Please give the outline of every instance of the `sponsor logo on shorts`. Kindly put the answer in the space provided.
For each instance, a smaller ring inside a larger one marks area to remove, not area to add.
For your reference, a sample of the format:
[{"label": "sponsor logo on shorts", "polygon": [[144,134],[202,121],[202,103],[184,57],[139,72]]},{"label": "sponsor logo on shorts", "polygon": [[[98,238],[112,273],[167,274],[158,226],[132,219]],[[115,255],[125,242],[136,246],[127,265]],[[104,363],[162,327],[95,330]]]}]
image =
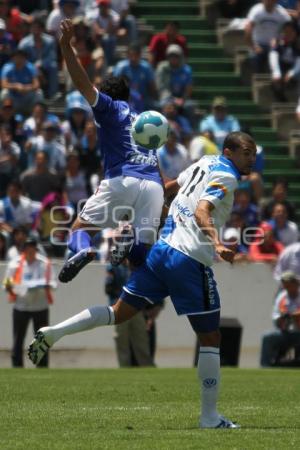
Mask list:
[{"label": "sponsor logo on shorts", "polygon": [[203,386],[206,388],[211,388],[216,386],[217,384],[217,380],[214,378],[207,378],[203,380]]},{"label": "sponsor logo on shorts", "polygon": [[207,281],[207,288],[208,292],[207,292],[210,305],[214,305],[215,303],[215,290],[214,281],[209,270],[207,269],[205,269],[205,273]]}]

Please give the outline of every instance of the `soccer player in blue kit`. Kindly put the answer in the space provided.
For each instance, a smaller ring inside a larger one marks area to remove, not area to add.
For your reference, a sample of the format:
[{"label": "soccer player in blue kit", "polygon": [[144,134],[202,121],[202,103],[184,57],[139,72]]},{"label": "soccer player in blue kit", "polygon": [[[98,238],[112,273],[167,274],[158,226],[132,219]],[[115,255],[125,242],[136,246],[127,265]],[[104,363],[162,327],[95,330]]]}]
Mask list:
[{"label": "soccer player in blue kit", "polygon": [[[72,280],[84,266],[94,259],[93,237],[103,228],[117,228],[120,221],[127,219],[132,222],[133,230],[125,227],[122,245],[122,233],[113,254],[114,262],[121,262],[123,256],[130,245],[134,244],[132,254],[133,262],[142,261],[148,247],[156,241],[159,222],[163,204],[163,188],[156,155],[153,149],[149,151],[135,144],[130,132],[131,124],[137,114],[130,110],[128,103],[129,93],[129,86],[126,80],[118,77],[109,77],[102,82],[99,92],[92,84],[87,74],[77,59],[70,42],[73,36],[73,26],[71,20],[66,19],[61,24],[61,31],[60,46],[70,75],[75,86],[91,105],[98,133],[98,139],[104,163],[104,179],[95,193],[88,199],[73,225],[68,244],[69,249],[75,254],[64,265],[59,275],[59,281],[66,282]],[[128,235],[126,240],[126,231]]]},{"label": "soccer player in blue kit", "polygon": [[153,245],[143,265],[133,272],[118,301],[114,306],[96,306],[89,308],[57,325],[40,329],[29,349],[29,357],[36,365],[50,347],[63,336],[106,325],[123,322],[129,319],[149,303],[154,304],[169,295],[178,315],[186,315],[200,342],[198,369],[198,375],[202,393],[202,408],[200,422],[200,428],[239,428],[237,424],[219,414],[217,410],[217,402],[220,380],[220,357],[219,353],[220,339],[219,325],[220,315],[220,300],[211,266],[216,252],[224,261],[233,262],[234,252],[223,244],[220,237],[219,230],[229,218],[234,200],[234,193],[241,175],[250,173],[256,157],[256,144],[250,136],[241,132],[232,132],[225,138],[222,156],[205,156],[180,174],[172,189],[180,189],[171,205],[168,217],[159,240]]}]

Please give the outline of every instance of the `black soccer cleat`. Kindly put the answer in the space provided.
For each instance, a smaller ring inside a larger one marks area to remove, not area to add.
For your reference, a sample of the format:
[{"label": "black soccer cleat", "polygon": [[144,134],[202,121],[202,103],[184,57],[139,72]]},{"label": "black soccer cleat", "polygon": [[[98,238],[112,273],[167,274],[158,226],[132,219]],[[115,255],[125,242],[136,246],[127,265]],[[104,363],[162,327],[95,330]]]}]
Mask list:
[{"label": "black soccer cleat", "polygon": [[66,261],[58,276],[59,282],[66,283],[70,281],[88,264],[95,259],[96,253],[94,249],[90,248],[82,250]]}]

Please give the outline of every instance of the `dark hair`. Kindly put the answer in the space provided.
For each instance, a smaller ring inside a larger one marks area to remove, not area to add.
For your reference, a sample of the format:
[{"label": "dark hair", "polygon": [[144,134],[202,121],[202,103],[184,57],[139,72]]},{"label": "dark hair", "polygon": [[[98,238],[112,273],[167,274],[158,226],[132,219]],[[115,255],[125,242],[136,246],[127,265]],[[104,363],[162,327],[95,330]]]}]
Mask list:
[{"label": "dark hair", "polygon": [[277,178],[273,181],[272,188],[276,187],[278,185],[283,185],[286,189],[287,191],[288,187],[288,182],[286,178],[282,177],[279,177]]},{"label": "dark hair", "polygon": [[17,48],[17,49],[13,51],[12,56],[13,57],[17,56],[21,56],[25,58],[26,60],[28,57],[28,55],[26,51],[20,48]]},{"label": "dark hair", "polygon": [[288,209],[286,203],[282,201],[277,201],[279,202],[275,202],[272,206],[272,212],[273,212],[276,206],[283,206],[285,209],[288,215]]},{"label": "dark hair", "polygon": [[137,53],[141,54],[142,48],[140,44],[138,43],[140,42],[134,42],[130,44],[128,48],[129,51],[133,51]]},{"label": "dark hair", "polygon": [[10,183],[9,181],[8,188],[10,187],[14,187],[20,191],[22,190],[22,186],[21,182],[17,179],[14,180],[13,179]]},{"label": "dark hair", "polygon": [[13,229],[11,236],[13,241],[14,241],[15,237],[15,235],[19,233],[20,232],[27,236],[28,236],[29,233],[27,228],[26,227],[21,225],[22,226],[18,226]]},{"label": "dark hair", "polygon": [[169,25],[173,26],[178,29],[180,29],[180,25],[179,21],[171,20],[169,22],[168,20],[165,24],[165,28],[166,27]]},{"label": "dark hair", "polygon": [[248,143],[254,145],[255,145],[255,143],[253,139],[249,134],[242,132],[230,132],[226,137],[223,144],[223,152],[225,148],[227,148],[232,151],[235,151],[240,149],[242,143]]},{"label": "dark hair", "polygon": [[112,98],[113,100],[128,101],[130,92],[128,79],[125,77],[119,77],[111,76],[106,78],[101,82],[100,87],[100,91],[105,94],[106,94]]}]

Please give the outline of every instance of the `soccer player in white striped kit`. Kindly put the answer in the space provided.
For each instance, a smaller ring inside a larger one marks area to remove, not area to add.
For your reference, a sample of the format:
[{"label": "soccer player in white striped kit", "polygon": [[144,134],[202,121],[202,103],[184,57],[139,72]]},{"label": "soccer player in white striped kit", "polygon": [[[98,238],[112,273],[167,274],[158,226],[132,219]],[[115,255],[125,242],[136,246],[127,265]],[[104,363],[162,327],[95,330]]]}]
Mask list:
[{"label": "soccer player in white striped kit", "polygon": [[180,190],[170,206],[170,211],[160,238],[151,249],[144,264],[133,272],[118,301],[113,307],[101,306],[92,307],[55,326],[42,328],[29,348],[29,357],[36,364],[47,350],[63,336],[94,328],[98,326],[110,325],[128,320],[147,304],[154,304],[169,295],[178,315],[186,315],[198,337],[200,344],[198,368],[198,375],[202,392],[202,408],[200,422],[200,428],[236,428],[240,427],[217,412],[217,402],[220,379],[220,357],[219,353],[220,339],[219,325],[220,315],[220,300],[211,267],[215,252],[225,261],[233,262],[234,252],[222,244],[219,231],[229,217],[233,205],[234,193],[241,175],[250,173],[256,157],[256,144],[250,136],[241,132],[229,133],[224,143],[222,156],[205,156],[182,173],[171,188]]}]

